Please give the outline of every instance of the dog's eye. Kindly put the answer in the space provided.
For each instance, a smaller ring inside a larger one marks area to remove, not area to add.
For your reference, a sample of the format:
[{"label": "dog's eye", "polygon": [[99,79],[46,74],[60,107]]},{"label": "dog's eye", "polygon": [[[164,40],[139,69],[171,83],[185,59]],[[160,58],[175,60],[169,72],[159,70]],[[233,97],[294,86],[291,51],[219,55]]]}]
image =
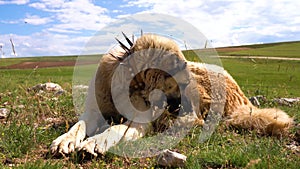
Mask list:
[{"label": "dog's eye", "polygon": [[174,66],[177,67],[179,63],[179,61],[178,57],[175,56],[174,62]]},{"label": "dog's eye", "polygon": [[175,63],[178,64],[179,62],[179,60],[176,56],[175,61]]}]

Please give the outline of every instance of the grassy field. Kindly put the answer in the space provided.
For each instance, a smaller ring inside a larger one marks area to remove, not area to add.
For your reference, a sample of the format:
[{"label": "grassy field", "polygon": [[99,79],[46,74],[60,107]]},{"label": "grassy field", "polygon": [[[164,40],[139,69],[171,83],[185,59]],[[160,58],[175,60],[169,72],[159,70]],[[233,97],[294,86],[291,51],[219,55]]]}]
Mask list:
[{"label": "grassy field", "polygon": [[[54,157],[48,153],[48,148],[53,139],[67,131],[72,124],[77,120],[77,114],[75,113],[72,101],[72,79],[73,67],[58,67],[52,68],[17,70],[0,69],[0,108],[8,108],[11,112],[6,119],[0,119],[0,168],[33,168],[117,168],[157,168],[155,158],[130,159],[109,153],[103,156],[96,158],[90,157],[86,154],[82,153],[74,153],[66,157]],[[203,143],[199,144],[199,135],[201,131],[200,127],[193,128],[188,136],[187,136],[173,149],[188,156],[188,162],[185,168],[282,168],[299,168],[300,164],[300,153],[287,147],[287,145],[292,144],[297,138],[296,129],[291,130],[290,136],[282,138],[277,138],[257,135],[254,131],[242,131],[228,127],[225,123],[221,122],[210,139]],[[262,95],[267,96],[267,101],[263,103],[262,107],[277,107],[282,109],[295,118],[296,126],[300,121],[300,104],[289,106],[281,106],[273,102],[273,98],[282,97],[300,97],[300,61],[287,61],[258,59],[254,61],[250,59],[222,59],[222,63],[224,67],[237,81],[247,96]],[[27,91],[26,89],[34,85],[49,81],[59,83],[67,92],[56,99],[53,98],[53,94],[49,93],[38,95]],[[11,59],[9,64],[20,62],[18,59]]]},{"label": "grassy field", "polygon": [[[286,57],[299,58],[300,56],[300,44],[299,40],[294,42],[288,42],[274,43],[266,44],[250,45],[246,45],[226,48],[226,50],[219,50],[217,49],[220,55],[231,56],[257,56]],[[233,50],[236,48],[242,48],[242,50],[236,50],[238,51]]]},{"label": "grassy field", "polygon": [[45,62],[52,61],[71,61],[76,60],[77,56],[62,56],[54,57],[48,56],[45,56],[41,57],[32,57],[20,58],[16,59],[14,58],[10,58],[0,59],[0,67],[5,66],[7,66],[19,63],[26,62],[36,62],[41,61]]}]

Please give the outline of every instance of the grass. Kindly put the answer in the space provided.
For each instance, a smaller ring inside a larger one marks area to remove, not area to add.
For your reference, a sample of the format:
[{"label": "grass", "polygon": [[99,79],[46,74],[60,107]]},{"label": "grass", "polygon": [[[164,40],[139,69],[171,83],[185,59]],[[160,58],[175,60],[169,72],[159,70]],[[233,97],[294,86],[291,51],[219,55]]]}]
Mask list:
[{"label": "grass", "polygon": [[230,49],[235,47],[230,47],[227,52],[219,52],[220,55],[231,56],[262,56],[281,57],[288,57],[299,58],[300,56],[300,42],[298,41],[295,42],[273,43],[269,44],[247,45],[239,46],[236,47],[248,48],[247,50],[243,49],[245,50],[231,51]]},{"label": "grass", "polygon": [[[15,58],[8,58],[0,59],[0,68],[6,66],[7,66],[24,62],[53,62],[70,61],[76,61],[77,57],[78,56],[69,55],[71,56],[47,56],[33,57]],[[83,61],[96,61],[99,59],[99,55],[95,55],[97,54],[93,55],[81,55],[80,60]]]},{"label": "grass", "polygon": [[61,84],[65,83],[69,83],[72,81],[73,67],[61,67],[57,68],[47,68],[32,70],[34,69],[26,69],[22,70],[12,69],[0,69],[1,78],[0,78],[2,82],[0,87],[0,91],[5,91],[20,90],[20,88],[25,87],[36,85],[38,83],[47,82],[49,81],[54,82],[58,82]]},{"label": "grass", "polygon": [[10,58],[0,59],[0,67],[3,66],[7,66],[19,63],[26,62],[30,62],[45,61],[65,61],[76,60],[77,56],[62,56],[54,57],[48,56],[45,56],[41,57],[33,57],[17,58],[19,59],[14,58]]},{"label": "grass", "polygon": [[293,97],[300,96],[299,83],[300,85],[300,61],[290,61],[274,60],[270,60],[256,59],[255,61],[252,59],[222,59],[222,63],[225,69],[230,73],[239,84],[244,92],[249,96],[258,95],[264,95],[270,98],[279,97]]},{"label": "grass", "polygon": [[[88,154],[80,153],[74,153],[66,157],[54,157],[48,153],[48,147],[55,138],[68,130],[73,123],[77,121],[77,115],[74,109],[72,101],[72,79],[73,67],[57,67],[40,69],[14,70],[0,69],[0,107],[8,108],[11,112],[6,119],[0,119],[0,168],[10,168],[10,164],[17,168],[89,168],[156,168],[158,167],[154,158],[129,159],[109,153],[103,156],[97,158],[89,157]],[[278,168],[297,168],[300,166],[299,153],[287,148],[286,145],[293,142],[296,129],[293,129],[290,136],[280,139],[272,137],[262,136],[257,135],[254,131],[242,131],[230,128],[225,123],[221,122],[211,137],[205,143],[199,143],[200,128],[196,127],[173,149],[188,156],[188,162],[185,168]],[[299,61],[292,61],[237,59],[222,59],[223,66],[237,81],[247,96],[251,96],[261,94],[267,96],[267,101],[263,103],[262,107],[277,107],[282,109],[295,118],[296,124],[300,124],[300,105],[296,104],[291,106],[279,106],[271,100],[276,97],[300,97],[300,72]],[[52,93],[36,94],[27,92],[26,89],[38,83],[42,83],[48,81],[59,83],[67,92],[55,99]],[[90,69],[90,66],[84,66],[83,69]]]}]

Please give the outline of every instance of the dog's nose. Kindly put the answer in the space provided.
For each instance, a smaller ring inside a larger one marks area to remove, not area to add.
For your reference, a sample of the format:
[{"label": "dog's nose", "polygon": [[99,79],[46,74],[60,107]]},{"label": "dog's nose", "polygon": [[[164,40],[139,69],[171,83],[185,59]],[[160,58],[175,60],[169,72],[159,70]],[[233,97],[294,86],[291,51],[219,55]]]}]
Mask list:
[{"label": "dog's nose", "polygon": [[181,70],[185,69],[187,65],[187,62],[183,62],[181,65]]}]

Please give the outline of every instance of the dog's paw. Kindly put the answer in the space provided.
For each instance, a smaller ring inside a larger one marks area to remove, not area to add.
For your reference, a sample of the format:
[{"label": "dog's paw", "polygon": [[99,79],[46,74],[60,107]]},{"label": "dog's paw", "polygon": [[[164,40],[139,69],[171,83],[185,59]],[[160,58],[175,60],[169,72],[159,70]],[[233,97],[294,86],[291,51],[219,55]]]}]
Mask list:
[{"label": "dog's paw", "polygon": [[60,136],[54,140],[50,146],[50,149],[51,153],[55,154],[57,153],[64,154],[68,154],[75,151],[75,150],[80,144],[82,142],[86,135],[86,126],[84,121],[79,121],[66,133]]},{"label": "dog's paw", "polygon": [[[78,151],[82,150],[87,152],[95,156],[96,156],[99,154],[103,154],[108,151],[109,148],[116,145],[119,141],[120,141],[121,137],[118,133],[116,136],[112,135],[112,133],[106,131],[106,132],[96,135],[92,137],[88,138],[82,142],[80,144],[77,148]],[[115,137],[117,136],[118,138]],[[108,131],[110,131],[109,129]]]},{"label": "dog's paw", "polygon": [[98,152],[96,150],[96,141],[95,139],[91,137],[92,138],[89,138],[80,143],[80,145],[76,148],[80,151],[82,150],[87,152],[95,156],[99,155],[97,154]]},{"label": "dog's paw", "polygon": [[144,136],[148,130],[149,126],[148,124],[144,124],[127,122],[126,123],[112,126],[100,134],[98,134],[92,137],[88,138],[82,142],[77,146],[77,150],[82,150],[87,152],[95,156],[100,155],[98,154],[103,154],[109,150],[110,148],[115,146],[122,140],[124,141],[135,140],[139,138]]},{"label": "dog's paw", "polygon": [[133,139],[138,137],[138,132],[136,128],[135,128],[133,123],[131,127],[129,127],[127,123],[127,125],[122,124],[120,125],[116,125],[109,128],[102,133],[89,138],[80,143],[79,147],[78,145],[78,151],[82,150],[88,152],[93,155],[96,156],[99,154],[103,154],[109,150],[109,148],[110,148],[118,144],[123,137],[125,141],[126,140],[133,140]]},{"label": "dog's paw", "polygon": [[97,154],[103,154],[107,151],[106,144],[105,146],[106,142],[107,141],[95,140],[97,139],[92,137],[90,138],[89,138],[80,143],[80,144],[77,148],[79,151],[82,150],[87,152],[95,156],[95,157],[99,155]]}]

